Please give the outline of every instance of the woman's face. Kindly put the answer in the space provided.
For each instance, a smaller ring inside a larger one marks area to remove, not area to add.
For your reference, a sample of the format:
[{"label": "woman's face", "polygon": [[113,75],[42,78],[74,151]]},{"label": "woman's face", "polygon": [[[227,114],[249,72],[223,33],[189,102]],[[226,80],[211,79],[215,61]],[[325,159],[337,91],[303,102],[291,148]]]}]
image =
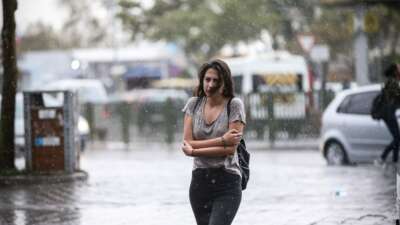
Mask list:
[{"label": "woman's face", "polygon": [[222,82],[219,76],[218,75],[218,71],[212,68],[211,68],[206,71],[203,81],[203,89],[206,96],[209,97],[213,96],[217,94],[222,94],[223,86]]}]

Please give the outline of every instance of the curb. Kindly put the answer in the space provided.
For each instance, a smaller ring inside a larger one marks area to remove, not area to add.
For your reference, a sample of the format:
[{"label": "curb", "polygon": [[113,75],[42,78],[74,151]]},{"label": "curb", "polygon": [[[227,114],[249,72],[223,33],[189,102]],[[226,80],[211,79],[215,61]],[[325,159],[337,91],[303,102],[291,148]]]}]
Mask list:
[{"label": "curb", "polygon": [[80,181],[84,181],[88,179],[88,173],[82,170],[71,173],[60,172],[42,173],[22,174],[11,176],[0,176],[0,186],[13,185],[21,185],[42,184],[55,184],[60,183]]}]

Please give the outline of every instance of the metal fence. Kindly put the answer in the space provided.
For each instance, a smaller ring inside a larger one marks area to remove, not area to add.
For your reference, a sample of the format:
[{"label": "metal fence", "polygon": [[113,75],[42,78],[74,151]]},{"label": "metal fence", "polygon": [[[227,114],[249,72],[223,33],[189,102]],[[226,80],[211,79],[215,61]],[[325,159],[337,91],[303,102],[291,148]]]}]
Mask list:
[{"label": "metal fence", "polygon": [[[318,138],[319,134],[321,114],[323,110],[319,92],[315,92],[312,96],[301,92],[295,92],[291,93],[254,93],[243,96],[238,96],[244,101],[247,119],[245,134],[246,139],[261,140],[272,142],[279,140],[284,140],[289,141],[304,138]],[[95,126],[92,127],[93,139],[100,139],[109,141],[140,142],[153,141],[170,143],[182,139],[183,119],[184,115],[181,111],[186,101],[170,98],[163,102],[116,102],[110,103],[105,106],[95,106],[93,112],[95,115]],[[107,118],[99,118],[104,114],[103,109],[106,108],[109,114]],[[334,97],[330,93],[327,102]]]}]

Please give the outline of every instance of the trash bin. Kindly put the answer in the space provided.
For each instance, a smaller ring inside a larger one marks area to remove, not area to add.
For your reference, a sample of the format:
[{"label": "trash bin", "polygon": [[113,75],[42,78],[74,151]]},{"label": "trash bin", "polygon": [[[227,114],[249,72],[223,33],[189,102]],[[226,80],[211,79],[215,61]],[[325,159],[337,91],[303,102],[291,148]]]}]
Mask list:
[{"label": "trash bin", "polygon": [[36,91],[34,92],[24,92],[24,116],[26,148],[25,156],[26,162],[26,168],[28,171],[47,172],[64,172],[71,173],[79,169],[79,140],[76,130],[76,126],[79,114],[77,100],[75,93],[68,91]]}]

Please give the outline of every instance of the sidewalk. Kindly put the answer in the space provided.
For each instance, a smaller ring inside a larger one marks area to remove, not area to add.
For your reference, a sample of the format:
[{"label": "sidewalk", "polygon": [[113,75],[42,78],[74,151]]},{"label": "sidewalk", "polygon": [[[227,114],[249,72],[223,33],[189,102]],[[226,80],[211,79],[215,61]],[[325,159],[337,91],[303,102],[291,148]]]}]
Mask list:
[{"label": "sidewalk", "polygon": [[[193,164],[192,158],[185,156],[180,150],[180,142],[170,145],[150,142],[132,143],[127,151],[121,143],[93,143],[96,149],[88,147],[81,157],[81,168],[89,173],[89,180],[82,182],[70,182],[34,185],[0,186],[0,225],[92,225],[125,225],[129,224],[150,225],[181,225],[196,224],[190,205],[188,194]],[[348,225],[392,225],[397,217],[395,206],[396,183],[393,174],[384,175],[382,169],[369,164],[354,166],[333,167],[327,166],[320,153],[314,150],[267,150],[262,142],[249,142],[249,146],[261,150],[252,150],[251,175],[247,190],[243,192],[242,204],[232,225],[285,225],[289,224],[300,225],[331,225],[335,224]],[[309,142],[303,141],[295,147],[307,147]],[[289,143],[279,143],[278,147],[285,146],[287,149]],[[296,144],[290,141],[290,147]],[[112,145],[115,149],[106,149]]]}]

